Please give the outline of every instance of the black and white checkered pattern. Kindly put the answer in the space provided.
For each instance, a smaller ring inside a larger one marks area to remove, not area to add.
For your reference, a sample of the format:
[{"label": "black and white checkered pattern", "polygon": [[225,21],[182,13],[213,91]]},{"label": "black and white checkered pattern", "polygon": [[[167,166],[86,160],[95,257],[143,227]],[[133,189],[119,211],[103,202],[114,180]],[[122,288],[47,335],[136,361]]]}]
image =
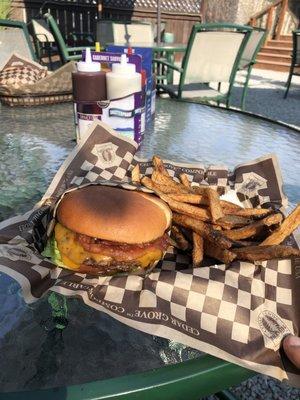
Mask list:
[{"label": "black and white checkered pattern", "polygon": [[[221,352],[221,356],[260,371],[262,365],[276,368],[266,372],[275,377],[281,377],[279,371],[284,372],[284,366],[279,363],[278,350],[283,336],[300,328],[300,323],[295,302],[295,290],[299,290],[299,282],[295,279],[294,272],[300,265],[295,266],[295,260],[274,260],[258,263],[234,262],[230,266],[220,265],[192,268],[189,256],[175,249],[168,249],[164,258],[149,275],[138,275],[107,277],[96,277],[85,274],[80,274],[58,268],[38,253],[47,238],[47,229],[51,223],[53,206],[65,190],[88,184],[102,184],[105,178],[107,184],[114,184],[130,189],[136,188],[130,182],[128,173],[136,162],[140,162],[142,173],[151,175],[152,169],[151,164],[134,158],[135,145],[97,126],[86,141],[62,169],[54,179],[55,184],[43,199],[44,207],[0,225],[0,266],[0,270],[17,279],[22,287],[24,298],[28,301],[33,301],[40,297],[49,289],[56,290],[65,295],[79,295],[89,305],[106,312],[131,326],[149,331],[148,324],[157,324],[161,329],[168,328],[161,336],[172,338],[172,332],[179,331],[183,342],[202,350],[203,344],[207,344],[206,351],[213,348]],[[226,168],[217,166],[206,169],[200,165],[194,166],[165,163],[171,175],[178,179],[180,172],[186,172],[193,183],[206,183],[216,187],[233,187],[245,204],[260,205],[270,203],[281,207],[286,201],[281,189],[282,183],[273,157],[267,157],[238,167],[230,175]]]},{"label": "black and white checkered pattern", "polygon": [[29,67],[9,67],[11,68],[4,69],[0,74],[0,85],[3,86],[11,86],[19,88],[21,86],[27,84],[32,84],[36,82],[39,78],[39,74],[35,71]]},{"label": "black and white checkered pattern", "polygon": [[[153,309],[160,311],[185,323],[196,331],[208,332],[214,334],[223,328],[223,334],[227,341],[246,344],[251,340],[251,331],[258,331],[257,316],[257,309],[261,308],[270,310],[278,315],[284,306],[292,306],[292,292],[289,282],[289,278],[292,272],[290,263],[285,260],[264,262],[260,265],[243,262],[235,262],[228,268],[223,265],[219,265],[190,269],[183,271],[175,271],[174,267],[178,260],[164,261],[164,267],[156,269],[146,278],[139,276],[101,277],[97,278],[76,274],[71,277],[66,275],[57,285],[68,288],[76,282],[78,290],[82,290],[82,285],[86,285],[85,290],[91,293],[94,301],[98,303],[102,301],[125,306],[130,315],[134,310]],[[282,324],[286,332],[290,332],[292,328],[292,321],[281,316]],[[179,258],[179,263],[183,265],[187,261]],[[133,291],[135,295],[133,300]]]},{"label": "black and white checkered pattern", "polygon": [[[166,168],[170,176],[174,178],[177,182],[181,180],[179,178],[180,174],[185,173],[192,185],[205,184],[209,185],[215,188],[226,188],[228,185],[228,169],[223,166],[211,166],[206,169],[204,165],[198,164],[194,164],[188,165],[184,163],[177,163],[173,161],[163,160]],[[141,159],[134,157],[131,168],[127,171],[127,178],[130,179],[131,173],[132,168],[137,164],[139,164],[141,174],[150,177],[152,175],[153,169],[152,160],[147,160]]]},{"label": "black and white checkered pattern", "polygon": [[124,178],[130,164],[132,158],[131,154],[127,152],[123,157],[116,155],[118,165],[113,165],[115,166],[103,169],[103,164],[96,162],[96,164],[93,164],[85,160],[81,166],[80,176],[75,176],[71,182],[71,185],[80,186],[89,183],[97,183],[99,180],[104,181],[124,181]]},{"label": "black and white checkered pattern", "polygon": [[42,66],[35,62],[26,59],[15,54],[12,54],[11,56],[4,66],[0,73],[0,94],[11,94],[16,90],[20,89],[24,87],[25,89],[29,84],[29,87],[47,76],[48,72],[47,68]]}]

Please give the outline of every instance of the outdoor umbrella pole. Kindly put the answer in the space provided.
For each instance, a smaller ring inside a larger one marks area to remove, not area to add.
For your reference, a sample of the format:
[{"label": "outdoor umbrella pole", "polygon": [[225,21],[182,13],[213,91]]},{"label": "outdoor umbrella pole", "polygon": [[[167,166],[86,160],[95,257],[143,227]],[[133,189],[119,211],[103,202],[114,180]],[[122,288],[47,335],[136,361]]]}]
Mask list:
[{"label": "outdoor umbrella pole", "polygon": [[161,0],[157,0],[157,45],[159,46],[161,43],[161,37],[160,39],[161,33]]},{"label": "outdoor umbrella pole", "polygon": [[103,9],[102,0],[97,0],[97,7],[98,19],[99,21],[102,17],[102,13]]}]

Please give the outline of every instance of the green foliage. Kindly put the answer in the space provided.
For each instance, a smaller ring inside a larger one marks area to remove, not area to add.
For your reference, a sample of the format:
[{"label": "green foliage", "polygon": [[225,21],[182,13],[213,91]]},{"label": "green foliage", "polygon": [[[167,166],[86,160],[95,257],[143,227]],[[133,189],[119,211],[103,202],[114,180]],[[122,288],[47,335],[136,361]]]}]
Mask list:
[{"label": "green foliage", "polygon": [[7,19],[9,16],[11,9],[11,0],[0,0],[0,19]]}]

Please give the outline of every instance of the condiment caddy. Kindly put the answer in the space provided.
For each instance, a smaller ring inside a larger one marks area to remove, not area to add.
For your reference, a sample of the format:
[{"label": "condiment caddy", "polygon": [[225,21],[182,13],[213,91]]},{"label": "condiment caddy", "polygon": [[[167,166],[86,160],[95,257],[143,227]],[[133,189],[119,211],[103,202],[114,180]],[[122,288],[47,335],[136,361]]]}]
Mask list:
[{"label": "condiment caddy", "polygon": [[[90,125],[96,120],[100,120],[112,127],[115,131],[140,143],[146,124],[147,81],[145,72],[142,68],[142,59],[140,55],[132,54],[105,52],[91,52],[88,48],[83,54],[83,61],[77,62],[77,71],[73,75],[74,109],[77,141],[80,141],[85,135]],[[154,114],[155,107],[150,106]],[[155,98],[151,92],[150,99]]]}]

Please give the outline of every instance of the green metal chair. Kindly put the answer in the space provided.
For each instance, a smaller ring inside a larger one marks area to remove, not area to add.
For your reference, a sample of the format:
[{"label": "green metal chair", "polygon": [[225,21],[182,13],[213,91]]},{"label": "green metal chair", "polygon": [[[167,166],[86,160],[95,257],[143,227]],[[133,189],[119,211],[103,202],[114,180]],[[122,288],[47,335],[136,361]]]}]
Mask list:
[{"label": "green metal chair", "polygon": [[[49,13],[45,13],[44,17],[48,23],[50,30],[54,37],[57,44],[61,61],[64,64],[72,60],[80,60],[81,58],[81,53],[86,47],[87,46],[73,47],[69,47],[67,46],[58,26],[55,20],[51,14]],[[94,46],[89,48],[94,49]]]},{"label": "green metal chair", "polygon": [[152,45],[154,41],[153,29],[151,23],[141,22],[133,22],[129,23],[117,22],[113,22],[112,25],[113,35],[114,39],[114,43],[128,43],[132,45],[142,43]]},{"label": "green metal chair", "polygon": [[252,69],[256,62],[257,55],[265,41],[266,40],[267,32],[265,29],[259,28],[254,27],[242,54],[238,68],[239,71],[243,70],[247,71],[243,89],[241,104],[241,109],[244,110],[245,108],[245,103],[248,86],[249,80],[251,75]]},{"label": "green metal chair", "polygon": [[53,45],[55,45],[55,40],[52,34],[49,29],[47,22],[43,19],[32,19],[28,24],[29,31],[33,39],[36,53],[40,63],[43,64],[43,58],[46,57],[49,59],[50,69],[53,70],[53,62],[52,58],[58,51],[57,47]]},{"label": "green metal chair", "polygon": [[[241,58],[253,28],[234,24],[201,24],[199,23],[194,25],[192,31],[181,67],[169,63],[164,60],[155,59],[155,63],[179,72],[180,78],[178,85],[170,84],[158,84],[158,91],[167,93],[173,98],[206,102],[214,101],[218,104],[224,101],[229,108],[232,89]],[[228,89],[225,94],[220,91],[220,83],[228,83]],[[218,83],[218,89],[213,89],[209,84],[213,82]]]},{"label": "green metal chair", "polygon": [[292,78],[293,75],[298,76],[300,76],[300,29],[298,30],[293,31],[293,49],[291,65],[289,74],[288,79],[286,85],[286,90],[283,98],[287,98]]},{"label": "green metal chair", "polygon": [[12,52],[16,52],[22,56],[30,59],[34,61],[38,61],[37,57],[34,50],[27,26],[24,22],[4,19],[0,19],[0,27],[6,28],[0,30],[0,71],[4,65],[5,59],[9,57]]}]

